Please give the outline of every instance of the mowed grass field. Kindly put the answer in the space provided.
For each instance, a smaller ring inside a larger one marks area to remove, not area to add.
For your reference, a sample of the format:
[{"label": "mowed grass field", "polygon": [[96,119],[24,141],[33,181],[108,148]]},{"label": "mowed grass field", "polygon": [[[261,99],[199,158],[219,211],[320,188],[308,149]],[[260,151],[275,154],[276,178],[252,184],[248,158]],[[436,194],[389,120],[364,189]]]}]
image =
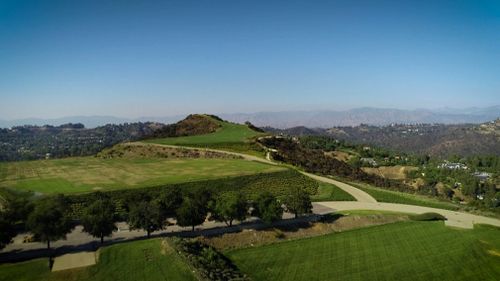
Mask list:
[{"label": "mowed grass field", "polygon": [[70,280],[77,281],[84,280],[103,281],[108,280],[133,281],[142,280],[146,281],[169,280],[197,280],[192,274],[189,268],[172,248],[162,248],[162,244],[160,239],[152,239],[114,245],[102,249],[99,258],[97,265],[84,268],[74,269],[56,272],[50,272],[48,268],[48,259],[44,258],[18,263],[0,265],[0,281],[57,281]]},{"label": "mowed grass field", "polygon": [[110,190],[156,186],[163,184],[177,183],[224,177],[279,171],[285,169],[278,167],[255,162],[237,159],[187,159],[141,158],[124,158],[104,159],[93,157],[78,157],[61,159],[0,163],[0,187],[4,187],[44,193],[77,193],[101,190]]},{"label": "mowed grass field", "polygon": [[473,230],[456,229],[445,227],[443,222],[403,222],[371,227],[317,237],[231,251],[226,254],[240,269],[256,280],[370,280],[500,280],[500,229],[487,226],[478,226]]}]

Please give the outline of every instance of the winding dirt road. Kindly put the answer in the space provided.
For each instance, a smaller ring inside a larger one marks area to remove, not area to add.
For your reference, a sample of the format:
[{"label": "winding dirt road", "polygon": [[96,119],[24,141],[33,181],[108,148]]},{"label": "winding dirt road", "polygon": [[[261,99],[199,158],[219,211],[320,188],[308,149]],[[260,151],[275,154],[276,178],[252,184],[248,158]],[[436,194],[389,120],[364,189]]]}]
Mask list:
[{"label": "winding dirt road", "polygon": [[[387,211],[418,214],[432,212],[440,214],[447,218],[446,225],[455,227],[466,228],[473,228],[473,224],[487,224],[500,227],[500,220],[493,218],[475,215],[467,213],[413,205],[377,202],[371,195],[353,186],[333,179],[300,171],[301,173],[313,179],[327,183],[334,184],[354,197],[358,201],[340,201],[318,202],[313,203],[314,208],[313,211],[318,214],[323,214],[335,211],[356,210],[366,210]],[[250,161],[254,161],[274,165],[280,165],[270,160],[246,154],[212,149],[180,146],[165,145],[169,147],[181,147],[187,149],[201,149],[211,151],[236,155]],[[161,144],[150,144],[162,146]]]}]

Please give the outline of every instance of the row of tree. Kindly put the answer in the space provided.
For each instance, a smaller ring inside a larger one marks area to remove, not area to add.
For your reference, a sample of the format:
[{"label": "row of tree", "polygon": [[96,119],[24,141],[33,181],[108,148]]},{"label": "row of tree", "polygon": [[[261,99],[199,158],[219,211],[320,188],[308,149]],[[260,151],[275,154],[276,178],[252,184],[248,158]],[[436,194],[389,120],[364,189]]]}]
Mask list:
[{"label": "row of tree", "polygon": [[[131,199],[127,204],[127,219],[130,229],[141,229],[146,231],[148,238],[152,232],[164,229],[169,225],[168,219],[175,218],[178,226],[189,227],[193,230],[208,219],[223,222],[228,226],[232,226],[234,221],[243,221],[249,216],[256,216],[266,223],[270,223],[281,219],[284,211],[295,214],[295,217],[313,211],[309,193],[301,187],[292,187],[284,198],[280,200],[269,192],[263,192],[254,200],[250,200],[241,192],[229,192],[213,194],[208,189],[201,189],[195,192],[185,194],[175,189],[165,190],[160,196],[153,198],[147,196]],[[33,203],[27,200],[13,199],[0,214],[0,248],[5,247],[16,234],[18,230],[29,230],[37,240],[45,242],[50,250],[50,242],[65,238],[78,222],[73,221],[69,214],[70,207],[67,198],[62,195],[40,199]],[[97,238],[103,243],[105,237],[110,236],[116,229],[117,218],[114,201],[104,193],[97,192],[92,203],[85,207],[79,222],[83,227],[84,231]]]}]

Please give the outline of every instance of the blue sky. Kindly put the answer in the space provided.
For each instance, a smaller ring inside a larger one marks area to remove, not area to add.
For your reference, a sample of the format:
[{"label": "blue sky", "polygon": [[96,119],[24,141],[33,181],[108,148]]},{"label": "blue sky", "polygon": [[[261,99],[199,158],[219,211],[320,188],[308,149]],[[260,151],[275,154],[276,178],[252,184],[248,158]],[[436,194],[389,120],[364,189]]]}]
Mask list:
[{"label": "blue sky", "polygon": [[500,1],[439,1],[435,0],[398,1],[208,1],[8,1],[0,0],[0,118],[7,119],[30,117],[56,117],[72,115],[112,115],[126,117],[163,116],[196,112],[242,112],[325,109],[339,110],[364,106],[401,108],[405,109],[426,108],[500,105]]}]

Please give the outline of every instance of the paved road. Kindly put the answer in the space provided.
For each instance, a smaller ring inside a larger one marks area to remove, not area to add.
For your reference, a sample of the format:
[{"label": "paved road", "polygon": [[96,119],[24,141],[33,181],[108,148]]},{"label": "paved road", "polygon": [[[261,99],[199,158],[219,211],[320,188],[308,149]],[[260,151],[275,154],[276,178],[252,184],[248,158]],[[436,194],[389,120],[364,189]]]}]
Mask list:
[{"label": "paved road", "polygon": [[333,211],[358,210],[371,210],[390,211],[408,213],[418,214],[430,212],[439,213],[447,218],[446,225],[451,226],[465,228],[473,228],[473,224],[487,224],[500,227],[500,220],[493,218],[475,215],[466,213],[434,208],[419,206],[402,204],[388,203],[379,203],[381,202],[373,203],[364,202],[344,201],[341,202],[337,201],[332,201],[330,202],[320,202],[314,203],[323,207],[322,213],[327,213]]}]

